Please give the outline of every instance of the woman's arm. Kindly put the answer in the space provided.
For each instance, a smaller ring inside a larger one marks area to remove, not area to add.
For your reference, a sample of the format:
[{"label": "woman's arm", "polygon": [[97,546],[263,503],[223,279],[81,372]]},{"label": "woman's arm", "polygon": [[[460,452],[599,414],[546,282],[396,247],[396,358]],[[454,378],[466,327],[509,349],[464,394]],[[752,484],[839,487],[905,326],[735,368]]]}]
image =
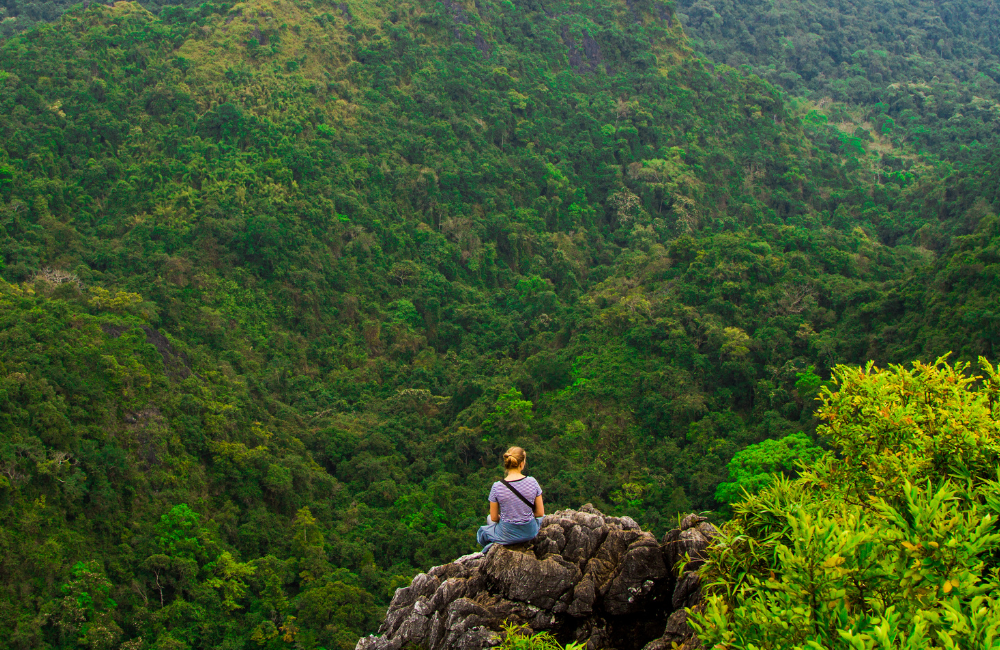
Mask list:
[{"label": "woman's arm", "polygon": [[544,507],[543,502],[542,495],[538,495],[535,499],[534,510],[534,517],[540,517],[544,516]]},{"label": "woman's arm", "polygon": [[500,510],[498,502],[490,502],[490,519],[495,523],[499,521],[500,517]]}]

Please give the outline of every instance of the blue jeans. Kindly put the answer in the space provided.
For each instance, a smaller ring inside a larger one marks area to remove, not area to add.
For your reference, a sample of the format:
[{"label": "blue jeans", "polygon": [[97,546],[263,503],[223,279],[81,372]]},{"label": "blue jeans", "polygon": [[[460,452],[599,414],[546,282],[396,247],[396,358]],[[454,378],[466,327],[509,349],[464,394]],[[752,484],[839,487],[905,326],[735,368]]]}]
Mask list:
[{"label": "blue jeans", "polygon": [[525,523],[515,524],[501,521],[494,523],[487,515],[487,525],[480,527],[477,533],[477,542],[483,547],[482,551],[485,555],[494,542],[503,545],[520,543],[532,540],[537,534],[541,525],[542,517],[537,517]]}]

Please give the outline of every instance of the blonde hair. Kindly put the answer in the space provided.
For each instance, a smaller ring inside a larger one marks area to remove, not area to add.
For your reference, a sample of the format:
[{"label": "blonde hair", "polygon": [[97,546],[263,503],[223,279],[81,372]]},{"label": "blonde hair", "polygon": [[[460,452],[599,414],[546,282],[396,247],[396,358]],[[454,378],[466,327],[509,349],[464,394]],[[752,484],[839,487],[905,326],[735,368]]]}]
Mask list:
[{"label": "blonde hair", "polygon": [[503,455],[503,462],[505,470],[513,470],[518,469],[521,464],[526,460],[526,453],[523,448],[515,446],[508,449]]}]

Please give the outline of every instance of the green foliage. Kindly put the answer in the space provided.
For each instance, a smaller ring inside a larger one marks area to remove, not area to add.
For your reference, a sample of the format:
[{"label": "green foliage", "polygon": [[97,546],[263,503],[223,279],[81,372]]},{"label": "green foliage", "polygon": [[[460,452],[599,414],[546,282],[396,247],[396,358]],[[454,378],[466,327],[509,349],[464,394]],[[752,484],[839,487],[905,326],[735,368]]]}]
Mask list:
[{"label": "green foliage", "polygon": [[558,643],[554,637],[548,632],[529,634],[525,626],[519,626],[512,624],[505,624],[503,631],[503,642],[497,647],[501,650],[579,650],[585,646],[572,642],[564,646]]},{"label": "green foliage", "polygon": [[[752,480],[814,453],[786,436],[814,429],[813,393],[834,364],[909,360],[954,343],[961,360],[991,353],[997,155],[963,153],[961,167],[914,153],[918,125],[891,106],[863,116],[853,106],[806,104],[736,67],[712,66],[690,49],[669,3],[572,2],[555,12],[534,3],[349,3],[252,2],[183,6],[4,4],[17,21],[60,18],[22,33],[7,21],[0,53],[0,634],[12,648],[94,646],[348,648],[377,626],[382,606],[412,574],[470,551],[502,449],[515,442],[527,447],[551,509],[589,502],[662,531],[679,511],[725,509],[714,495],[736,453],[758,443],[739,460]],[[776,479],[750,500],[774,500],[788,480]],[[63,584],[90,595],[90,610],[62,591]],[[94,578],[74,576],[79,561]]]},{"label": "green foliage", "polygon": [[815,374],[815,367],[809,366],[804,372],[796,374],[796,378],[795,387],[801,400],[805,402],[815,398],[817,395],[823,383],[821,378]]},{"label": "green foliage", "polygon": [[530,401],[522,399],[521,392],[514,387],[500,395],[492,411],[483,421],[482,427],[489,434],[496,437],[502,436],[508,439],[515,439],[528,433],[532,418],[533,405]]},{"label": "green foliage", "polygon": [[805,433],[799,432],[777,440],[766,440],[760,443],[750,445],[735,454],[727,467],[731,481],[720,483],[716,491],[716,500],[725,503],[730,503],[740,500],[746,492],[752,494],[758,492],[771,482],[775,474],[794,476],[800,467],[808,468],[823,452]]},{"label": "green foliage", "polygon": [[981,378],[968,375],[969,363],[948,365],[941,359],[932,365],[915,362],[910,370],[894,366],[890,372],[879,371],[870,362],[863,370],[840,367],[835,370],[835,391],[825,387],[817,416],[826,423],[821,430],[846,462],[837,464],[830,478],[856,499],[862,500],[874,490],[884,494],[898,493],[907,481],[917,484],[947,476],[966,477],[974,482],[992,477],[1000,461],[1000,426],[993,411],[999,377],[996,370],[984,359],[980,359],[987,381],[985,388],[975,391],[975,385]]},{"label": "green foliage", "polygon": [[[719,63],[744,67],[796,95],[817,102],[841,102],[836,121],[843,122],[842,145],[860,155],[873,129],[893,143],[964,160],[996,147],[997,126],[1000,122],[1000,29],[995,6],[987,2],[867,2],[831,3],[813,0],[799,0],[776,7],[764,2],[684,0],[678,4],[678,13],[695,46]],[[883,163],[899,165],[897,156],[882,156]]]},{"label": "green foliage", "polygon": [[[872,338],[873,348],[879,358],[897,360],[919,356],[933,358],[954,350],[960,359],[972,360],[980,356],[995,358],[995,341],[998,333],[993,307],[1000,294],[1000,287],[995,279],[997,252],[1000,245],[1000,222],[996,217],[997,207],[981,198],[964,202],[957,224],[961,230],[950,238],[939,228],[928,227],[917,233],[927,245],[940,250],[940,255],[917,273],[894,284],[872,309],[874,324],[873,331],[881,335]],[[981,186],[995,196],[1000,186],[1000,153],[997,153],[978,180],[968,176],[963,182],[965,188]]]},{"label": "green foliage", "polygon": [[966,375],[967,365],[950,366],[942,362],[887,369],[836,367],[832,386],[823,390],[820,431],[835,449],[794,482],[784,478],[734,506],[735,515],[711,550],[704,572],[710,586],[706,606],[692,617],[703,642],[721,648],[993,648],[1000,629],[1000,602],[994,596],[1000,580],[994,560],[1000,545],[996,524],[1000,510],[995,395],[1000,386],[995,369],[984,361],[985,378]]},{"label": "green foliage", "polygon": [[69,581],[61,586],[62,598],[51,603],[46,614],[60,633],[61,638],[67,645],[88,648],[115,648],[122,635],[122,630],[114,619],[113,611],[118,605],[109,596],[111,585],[99,563],[94,561],[88,562],[80,561],[72,567]]},{"label": "green foliage", "polygon": [[199,526],[200,516],[194,512],[184,503],[173,507],[167,514],[162,515],[157,532],[156,543],[160,550],[165,554],[190,560],[195,560],[205,557],[210,536],[207,530]]}]

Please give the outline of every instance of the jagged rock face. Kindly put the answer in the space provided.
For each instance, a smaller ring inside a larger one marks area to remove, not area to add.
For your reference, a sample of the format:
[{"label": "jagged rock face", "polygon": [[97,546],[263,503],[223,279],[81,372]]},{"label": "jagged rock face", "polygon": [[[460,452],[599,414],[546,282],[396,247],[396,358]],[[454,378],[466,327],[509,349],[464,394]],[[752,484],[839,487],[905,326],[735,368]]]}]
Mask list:
[{"label": "jagged rock face", "polygon": [[416,576],[409,587],[397,590],[378,635],[361,639],[355,650],[399,650],[411,645],[433,650],[478,650],[501,644],[504,622],[527,626],[533,632],[550,631],[562,642],[584,642],[589,650],[665,650],[674,646],[690,648],[701,647],[688,626],[684,608],[696,606],[702,598],[697,570],[704,561],[703,553],[717,530],[703,517],[689,515],[660,542],[629,518],[605,516],[588,504],[577,510],[564,510],[545,517],[537,537],[529,543],[507,546],[493,545],[487,554],[474,553]]}]

